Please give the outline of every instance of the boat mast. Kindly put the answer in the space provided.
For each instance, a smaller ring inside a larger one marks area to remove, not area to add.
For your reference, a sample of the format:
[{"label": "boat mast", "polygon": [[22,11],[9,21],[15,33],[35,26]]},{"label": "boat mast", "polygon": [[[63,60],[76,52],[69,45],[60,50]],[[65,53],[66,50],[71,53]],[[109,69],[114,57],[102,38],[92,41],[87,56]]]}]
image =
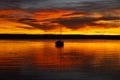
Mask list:
[{"label": "boat mast", "polygon": [[60,21],[60,35],[62,34],[62,30],[61,23],[61,19]]}]

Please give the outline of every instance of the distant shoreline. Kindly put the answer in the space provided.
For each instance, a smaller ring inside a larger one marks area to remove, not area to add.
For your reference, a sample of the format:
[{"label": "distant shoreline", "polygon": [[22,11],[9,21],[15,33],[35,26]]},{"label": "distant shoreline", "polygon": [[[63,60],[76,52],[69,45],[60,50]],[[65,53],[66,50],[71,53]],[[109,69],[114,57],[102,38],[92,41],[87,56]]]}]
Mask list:
[{"label": "distant shoreline", "polygon": [[20,34],[0,34],[0,39],[113,39],[117,40],[118,39],[119,40],[120,39],[120,35],[34,35]]}]

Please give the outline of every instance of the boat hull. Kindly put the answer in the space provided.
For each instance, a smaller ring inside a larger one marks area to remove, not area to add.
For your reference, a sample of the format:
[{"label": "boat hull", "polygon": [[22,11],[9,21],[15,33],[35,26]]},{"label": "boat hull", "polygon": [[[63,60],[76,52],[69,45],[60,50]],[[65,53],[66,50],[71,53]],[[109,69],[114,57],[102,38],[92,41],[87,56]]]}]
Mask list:
[{"label": "boat hull", "polygon": [[64,46],[64,42],[62,41],[56,41],[55,44],[56,47],[63,47]]}]

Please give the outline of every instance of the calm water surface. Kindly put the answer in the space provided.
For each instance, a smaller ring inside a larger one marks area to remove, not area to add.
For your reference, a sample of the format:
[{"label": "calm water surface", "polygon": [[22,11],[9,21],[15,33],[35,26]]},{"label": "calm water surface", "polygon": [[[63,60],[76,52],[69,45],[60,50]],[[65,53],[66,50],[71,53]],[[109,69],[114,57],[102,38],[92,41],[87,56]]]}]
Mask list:
[{"label": "calm water surface", "polygon": [[0,40],[0,80],[120,80],[120,40],[64,40],[65,44],[62,48],[55,47],[55,40]]}]

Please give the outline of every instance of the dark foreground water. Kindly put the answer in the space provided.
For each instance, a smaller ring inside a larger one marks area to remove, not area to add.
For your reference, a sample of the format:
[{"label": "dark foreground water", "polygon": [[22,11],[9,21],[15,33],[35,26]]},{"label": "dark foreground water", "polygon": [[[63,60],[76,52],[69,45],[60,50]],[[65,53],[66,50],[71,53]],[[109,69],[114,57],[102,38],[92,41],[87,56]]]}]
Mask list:
[{"label": "dark foreground water", "polygon": [[0,80],[120,80],[120,40],[64,40],[65,44],[65,46],[61,48],[59,48],[55,47],[55,43],[54,45],[55,40],[0,40]]}]

